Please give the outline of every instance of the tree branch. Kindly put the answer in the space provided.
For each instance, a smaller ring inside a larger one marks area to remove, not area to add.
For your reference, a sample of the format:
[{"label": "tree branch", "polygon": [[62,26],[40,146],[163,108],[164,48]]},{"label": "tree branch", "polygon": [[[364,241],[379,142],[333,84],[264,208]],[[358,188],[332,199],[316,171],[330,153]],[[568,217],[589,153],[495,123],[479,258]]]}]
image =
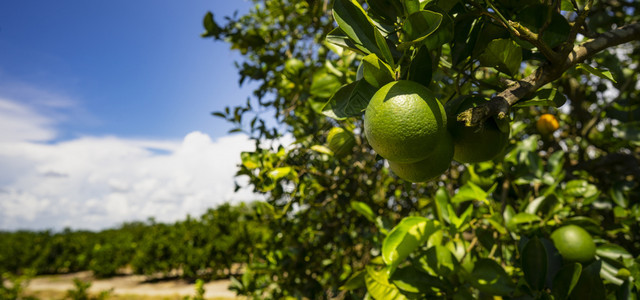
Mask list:
[{"label": "tree branch", "polygon": [[465,126],[478,126],[491,116],[497,116],[500,120],[506,117],[511,107],[521,99],[527,95],[533,93],[546,84],[558,79],[564,72],[575,65],[584,61],[605,49],[636,40],[640,40],[640,23],[632,23],[602,34],[593,39],[584,42],[574,47],[562,64],[547,64],[540,67],[530,75],[523,79],[518,81],[496,95],[489,101],[485,104],[467,110],[461,113],[457,117],[457,121],[465,122]]}]

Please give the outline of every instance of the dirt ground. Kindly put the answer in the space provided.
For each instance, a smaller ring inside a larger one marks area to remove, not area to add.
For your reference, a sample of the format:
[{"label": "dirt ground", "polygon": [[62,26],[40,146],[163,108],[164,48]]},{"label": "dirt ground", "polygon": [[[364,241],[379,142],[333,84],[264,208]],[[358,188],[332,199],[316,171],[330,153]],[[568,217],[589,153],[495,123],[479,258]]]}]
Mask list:
[{"label": "dirt ground", "polygon": [[[69,274],[49,276],[39,276],[31,280],[26,289],[27,293],[43,300],[50,299],[54,299],[59,300],[65,295],[66,291],[74,288],[73,278],[77,278],[86,281],[90,281],[92,284],[89,292],[92,294],[97,294],[105,290],[111,290],[109,299],[141,299],[145,300],[166,299],[170,300],[177,299],[181,299],[185,296],[191,296],[195,295],[195,284],[182,280],[165,280],[151,283],[145,281],[148,277],[141,275],[127,275],[104,279],[94,279],[89,271]],[[219,280],[217,281],[209,282],[204,285],[206,299],[217,300],[221,300],[242,299],[236,296],[234,292],[228,290],[229,280]]]}]

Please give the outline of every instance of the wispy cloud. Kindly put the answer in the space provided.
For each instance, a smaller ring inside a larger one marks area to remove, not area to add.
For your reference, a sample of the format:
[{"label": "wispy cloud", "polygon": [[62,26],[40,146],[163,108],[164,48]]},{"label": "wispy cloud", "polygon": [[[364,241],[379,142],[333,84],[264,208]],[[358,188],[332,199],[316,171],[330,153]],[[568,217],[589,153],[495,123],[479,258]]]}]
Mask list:
[{"label": "wispy cloud", "polygon": [[0,99],[0,194],[0,229],[28,228],[33,229],[52,228],[59,229],[65,227],[95,229],[116,225],[124,221],[139,220],[154,217],[160,221],[172,221],[183,218],[188,214],[198,215],[208,208],[227,201],[253,200],[256,196],[246,189],[234,194],[234,175],[241,152],[253,149],[255,145],[244,135],[228,136],[213,140],[207,135],[198,131],[189,133],[181,140],[128,139],[115,136],[100,137],[88,136],[60,142],[51,142],[56,136],[55,124],[58,120],[49,117],[30,106],[6,99]]},{"label": "wispy cloud", "polygon": [[4,99],[0,98],[0,142],[25,141],[45,141],[53,139],[56,135],[55,131],[51,129],[52,120],[33,111],[27,106]]}]

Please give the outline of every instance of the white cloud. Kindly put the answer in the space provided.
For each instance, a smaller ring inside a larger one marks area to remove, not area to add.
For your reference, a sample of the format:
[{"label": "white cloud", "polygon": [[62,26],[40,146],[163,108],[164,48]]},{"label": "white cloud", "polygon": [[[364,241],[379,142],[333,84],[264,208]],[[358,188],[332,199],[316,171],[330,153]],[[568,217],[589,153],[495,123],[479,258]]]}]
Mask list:
[{"label": "white cloud", "polygon": [[240,161],[239,152],[253,150],[254,144],[244,135],[227,136],[213,141],[206,133],[192,132],[179,141],[128,139],[116,137],[96,137],[88,136],[58,143],[42,143],[55,138],[56,132],[51,128],[56,122],[26,106],[0,98],[0,170],[0,229],[14,229],[23,228],[34,229],[53,228],[58,229],[68,226],[75,228],[98,229],[116,225],[124,221],[143,220],[153,216],[159,221],[173,221],[184,218],[186,214],[199,215],[208,208],[227,201],[251,201],[257,196],[245,189],[234,194],[234,174]]},{"label": "white cloud", "polygon": [[0,142],[19,141],[23,140],[34,141],[44,141],[49,140],[55,137],[55,131],[49,128],[51,120],[36,113],[31,110],[26,106],[0,98]]}]

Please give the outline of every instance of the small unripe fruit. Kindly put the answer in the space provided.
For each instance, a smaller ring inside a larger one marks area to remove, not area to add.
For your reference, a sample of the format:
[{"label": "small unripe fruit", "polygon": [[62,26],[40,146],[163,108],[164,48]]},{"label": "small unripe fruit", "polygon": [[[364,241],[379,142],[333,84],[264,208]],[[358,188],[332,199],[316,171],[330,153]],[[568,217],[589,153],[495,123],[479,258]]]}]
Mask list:
[{"label": "small unripe fruit", "polygon": [[329,148],[334,152],[334,156],[340,158],[345,156],[352,152],[352,150],[355,145],[355,139],[352,133],[342,128],[338,127],[333,127],[329,132],[327,138],[327,143]]},{"label": "small unripe fruit", "polygon": [[559,123],[555,117],[556,116],[554,116],[550,114],[544,114],[539,117],[539,118],[536,123],[536,127],[538,131],[543,137],[547,137],[549,136],[555,131],[559,128]]},{"label": "small unripe fruit", "polygon": [[594,259],[596,252],[596,247],[592,237],[585,229],[575,225],[566,225],[554,231],[551,235],[551,239],[561,255],[566,261],[586,263]]},{"label": "small unripe fruit", "polygon": [[493,117],[488,119],[480,126],[472,127],[467,127],[461,122],[456,121],[456,116],[460,113],[466,110],[486,103],[488,100],[478,95],[465,95],[449,101],[445,106],[449,119],[448,128],[453,138],[455,147],[453,159],[461,163],[474,163],[491,160],[498,156],[505,148],[508,145],[510,128],[506,119],[499,120]]}]

